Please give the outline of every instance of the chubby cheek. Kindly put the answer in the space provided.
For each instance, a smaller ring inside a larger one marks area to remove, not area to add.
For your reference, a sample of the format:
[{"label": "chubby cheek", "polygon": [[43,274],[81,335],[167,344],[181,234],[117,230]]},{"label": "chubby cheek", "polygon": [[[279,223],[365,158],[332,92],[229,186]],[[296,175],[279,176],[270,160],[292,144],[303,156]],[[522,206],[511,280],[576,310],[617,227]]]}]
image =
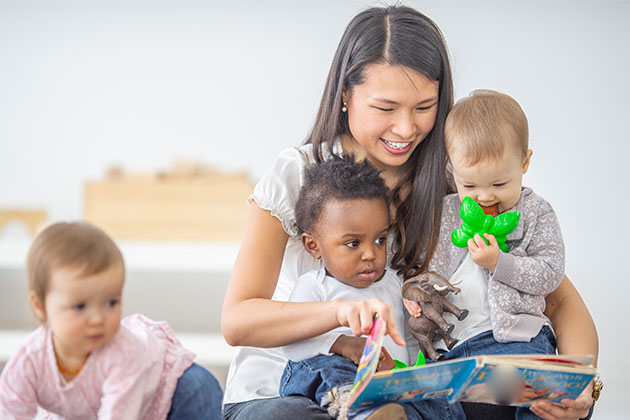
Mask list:
[{"label": "chubby cheek", "polygon": [[108,328],[109,332],[112,336],[115,335],[118,330],[120,326],[121,316],[120,311],[108,321]]},{"label": "chubby cheek", "polygon": [[462,186],[458,184],[456,185],[460,202],[463,202],[464,198],[469,197],[474,198],[472,195],[472,191],[468,191],[464,190]]}]

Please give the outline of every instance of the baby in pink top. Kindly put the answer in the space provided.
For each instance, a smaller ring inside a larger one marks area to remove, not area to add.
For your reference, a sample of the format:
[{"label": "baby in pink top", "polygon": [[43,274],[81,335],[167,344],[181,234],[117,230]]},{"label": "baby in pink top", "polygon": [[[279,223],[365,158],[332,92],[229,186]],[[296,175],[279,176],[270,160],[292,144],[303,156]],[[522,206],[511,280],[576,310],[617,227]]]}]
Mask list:
[{"label": "baby in pink top", "polygon": [[[29,302],[43,325],[28,336],[21,347],[4,368],[0,377],[0,419],[33,419],[39,405],[53,417],[77,419],[161,419],[183,417],[190,413],[173,414],[179,389],[182,399],[195,395],[206,408],[196,412],[195,418],[220,418],[221,390],[211,374],[193,363],[195,355],[183,348],[166,322],[156,322],[138,314],[121,319],[121,300],[125,274],[123,258],[115,243],[101,230],[87,223],[58,223],[47,227],[35,240],[28,255]],[[209,395],[195,394],[190,389],[193,382]],[[181,383],[189,371],[196,376],[190,383]],[[200,405],[186,401],[185,410]]]}]

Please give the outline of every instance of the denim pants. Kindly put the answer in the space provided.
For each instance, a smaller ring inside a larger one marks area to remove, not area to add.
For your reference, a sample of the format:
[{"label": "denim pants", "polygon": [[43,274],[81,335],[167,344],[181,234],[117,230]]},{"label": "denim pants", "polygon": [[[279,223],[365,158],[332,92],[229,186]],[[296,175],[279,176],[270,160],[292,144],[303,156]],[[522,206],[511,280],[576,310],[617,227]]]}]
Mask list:
[{"label": "denim pants", "polygon": [[327,411],[312,400],[302,396],[290,396],[286,397],[264,398],[242,402],[226,404],[223,409],[223,419],[226,420],[327,420],[332,420],[332,417],[328,415]]},{"label": "denim pants", "polygon": [[179,379],[173,397],[171,407],[167,417],[168,420],[210,420],[221,419],[222,390],[219,384],[212,374],[204,368],[194,363],[182,374]]},{"label": "denim pants", "polygon": [[339,355],[320,355],[298,362],[294,362],[289,360],[284,370],[280,381],[279,396],[299,395],[307,397],[315,401],[321,405],[323,396],[333,388],[344,384],[353,383],[356,375],[357,365],[351,361]]}]

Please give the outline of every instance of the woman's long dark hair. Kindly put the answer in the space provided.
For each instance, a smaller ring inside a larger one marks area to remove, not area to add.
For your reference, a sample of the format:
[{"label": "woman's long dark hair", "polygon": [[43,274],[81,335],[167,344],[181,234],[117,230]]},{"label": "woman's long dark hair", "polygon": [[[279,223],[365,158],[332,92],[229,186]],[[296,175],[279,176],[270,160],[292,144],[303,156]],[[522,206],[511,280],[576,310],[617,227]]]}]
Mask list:
[{"label": "woman's long dark hair", "polygon": [[407,165],[411,169],[393,189],[392,201],[396,209],[396,219],[394,225],[395,247],[391,265],[405,278],[425,270],[434,252],[439,232],[442,199],[446,192],[444,132],[445,119],[453,104],[453,86],[447,50],[440,30],[432,20],[414,9],[402,6],[392,6],[384,8],[370,8],[356,15],[346,29],[339,44],[329,72],[320,106],[313,128],[305,143],[313,143],[316,161],[323,160],[322,145],[327,144],[331,147],[335,139],[342,135],[351,135],[346,114],[341,111],[343,90],[350,93],[354,87],[362,83],[366,66],[377,62],[408,67],[439,83],[438,110],[434,127],[412,154]]}]

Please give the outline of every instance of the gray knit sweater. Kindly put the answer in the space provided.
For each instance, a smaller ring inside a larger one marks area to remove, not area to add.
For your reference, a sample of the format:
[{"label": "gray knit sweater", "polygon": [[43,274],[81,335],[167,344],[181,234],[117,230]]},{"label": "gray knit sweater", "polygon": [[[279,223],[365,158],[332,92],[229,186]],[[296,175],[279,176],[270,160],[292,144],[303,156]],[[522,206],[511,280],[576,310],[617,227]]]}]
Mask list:
[{"label": "gray knit sweater", "polygon": [[[508,253],[501,252],[494,273],[490,274],[489,270],[482,269],[488,280],[488,300],[494,337],[500,342],[521,341],[530,341],[548,320],[543,314],[545,307],[545,296],[558,287],[564,275],[564,246],[558,220],[550,204],[525,186],[522,190],[520,201],[509,211],[518,210],[521,215],[517,229],[507,236]],[[451,232],[460,227],[462,221],[459,214],[460,204],[458,194],[451,194],[444,198],[439,240],[436,252],[429,266],[429,271],[434,271],[449,280],[464,259],[468,249],[455,247],[451,241]]]}]

